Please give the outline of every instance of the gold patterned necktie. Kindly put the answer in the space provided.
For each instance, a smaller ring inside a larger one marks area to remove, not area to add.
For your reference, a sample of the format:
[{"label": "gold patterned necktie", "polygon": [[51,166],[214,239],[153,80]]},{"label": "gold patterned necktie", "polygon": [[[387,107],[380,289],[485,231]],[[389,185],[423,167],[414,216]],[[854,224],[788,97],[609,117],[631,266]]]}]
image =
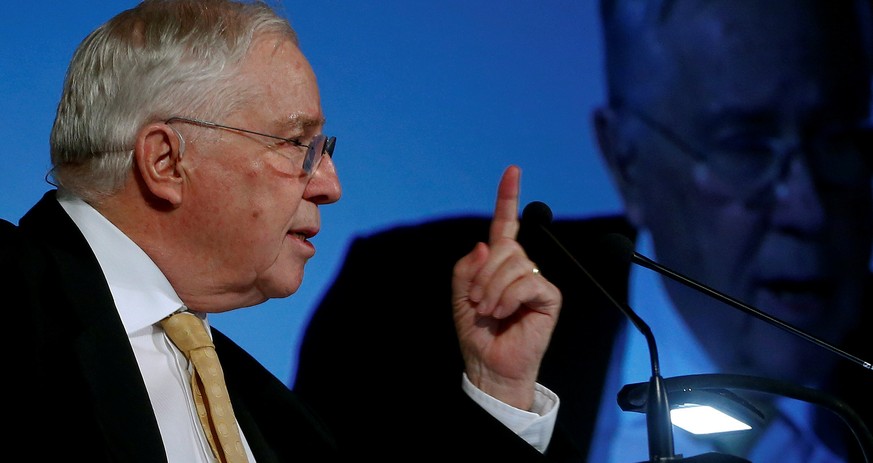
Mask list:
[{"label": "gold patterned necktie", "polygon": [[170,339],[184,354],[193,366],[191,386],[199,418],[214,455],[220,462],[235,463],[244,463],[248,461],[243,446],[224,380],[223,372],[211,339],[202,321],[196,316],[188,312],[177,312],[162,320],[161,324]]}]

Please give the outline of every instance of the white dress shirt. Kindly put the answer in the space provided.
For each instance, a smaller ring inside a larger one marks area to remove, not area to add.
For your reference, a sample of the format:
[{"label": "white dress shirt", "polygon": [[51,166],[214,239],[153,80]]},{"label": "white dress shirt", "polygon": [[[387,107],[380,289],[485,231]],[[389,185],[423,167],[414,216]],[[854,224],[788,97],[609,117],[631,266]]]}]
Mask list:
[{"label": "white dress shirt", "polygon": [[[107,281],[120,317],[127,333],[152,404],[167,454],[169,462],[192,463],[211,463],[215,461],[197,416],[190,388],[190,375],[188,361],[166,336],[158,322],[184,305],[166,278],[145,252],[95,209],[80,199],[59,190],[58,201],[81,231],[95,255]],[[535,408],[532,412],[522,411],[494,399],[478,390],[463,376],[462,388],[491,414],[543,453],[548,445],[555,423],[559,401],[554,393],[538,384]],[[250,462],[256,462],[241,429],[240,433]],[[200,314],[208,330],[209,326],[205,314]]]},{"label": "white dress shirt", "polygon": [[[158,322],[184,305],[165,277],[145,252],[98,212],[82,200],[65,194],[59,194],[59,201],[85,237],[94,253],[106,278],[117,309],[130,341],[153,407],[169,462],[192,463],[211,463],[215,461],[196,413],[190,387],[190,373],[187,359],[169,340]],[[242,432],[243,442],[251,462],[255,461]]]},{"label": "white dress shirt", "polygon": [[[623,385],[648,381],[651,376],[648,345],[642,335],[627,322],[616,338],[598,415],[589,461],[613,463],[629,463],[649,461],[645,414],[622,411],[617,404],[616,395]],[[629,293],[629,305],[650,327],[657,343],[661,375],[666,377],[717,372],[714,363],[695,339],[689,328],[670,302],[660,276],[654,271],[634,265],[631,269]],[[843,461],[832,454],[811,430],[809,417],[814,406],[809,403],[780,398],[776,403],[784,418],[773,421],[747,455],[738,455],[755,463],[834,463]],[[711,440],[701,439],[681,429],[673,427],[675,453],[690,457],[717,450]],[[638,237],[637,252],[657,261],[650,235],[645,232]],[[724,310],[735,310],[726,306]]]}]

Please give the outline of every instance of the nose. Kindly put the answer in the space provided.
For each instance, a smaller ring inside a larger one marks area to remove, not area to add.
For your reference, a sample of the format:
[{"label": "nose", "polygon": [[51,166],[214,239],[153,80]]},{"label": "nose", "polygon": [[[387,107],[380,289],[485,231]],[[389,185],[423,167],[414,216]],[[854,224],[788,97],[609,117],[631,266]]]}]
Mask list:
[{"label": "nose", "polygon": [[775,202],[771,212],[774,225],[798,234],[813,234],[822,230],[825,220],[825,214],[822,193],[815,183],[814,174],[804,156],[793,156],[782,178],[774,186],[774,196]]},{"label": "nose", "polygon": [[316,204],[330,204],[338,201],[342,194],[342,188],[331,156],[325,155],[310,179],[304,191],[304,198]]}]

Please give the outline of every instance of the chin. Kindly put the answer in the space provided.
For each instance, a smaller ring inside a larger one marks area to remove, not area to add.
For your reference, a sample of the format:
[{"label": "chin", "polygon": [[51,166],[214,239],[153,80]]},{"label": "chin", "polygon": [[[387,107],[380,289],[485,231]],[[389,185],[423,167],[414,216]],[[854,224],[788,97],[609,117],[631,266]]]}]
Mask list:
[{"label": "chin", "polygon": [[263,281],[258,284],[258,288],[264,300],[273,299],[279,299],[288,297],[297,292],[300,286],[300,278],[290,279],[286,278],[282,280],[274,280],[274,279]]},{"label": "chin", "polygon": [[295,293],[299,289],[300,285],[300,281],[295,281],[294,283],[290,282],[285,282],[285,285],[279,285],[279,284],[270,286],[270,290],[267,294],[267,297],[272,299],[277,298],[285,298],[290,296]]},{"label": "chin", "polygon": [[268,271],[260,275],[258,287],[262,289],[263,294],[268,298],[285,298],[297,292],[302,283],[304,275],[304,264],[295,260],[282,262],[281,260],[273,265]]}]

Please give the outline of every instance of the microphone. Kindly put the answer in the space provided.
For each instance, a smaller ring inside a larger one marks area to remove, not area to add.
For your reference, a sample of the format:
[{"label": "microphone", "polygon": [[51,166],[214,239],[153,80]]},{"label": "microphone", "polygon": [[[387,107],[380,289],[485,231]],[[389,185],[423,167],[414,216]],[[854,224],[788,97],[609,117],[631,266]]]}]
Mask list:
[{"label": "microphone", "polygon": [[[823,406],[835,413],[847,424],[859,443],[866,462],[871,460],[873,453],[873,435],[855,411],[838,399],[813,389],[803,388],[779,381],[763,378],[734,375],[693,375],[665,379],[661,377],[656,344],[650,328],[627,304],[618,303],[611,295],[549,230],[553,216],[550,208],[542,202],[532,202],[526,206],[522,214],[522,224],[540,228],[608,299],[628,317],[632,323],[644,336],[649,347],[652,376],[648,384],[642,383],[627,385],[619,392],[619,404],[623,410],[630,410],[645,397],[645,408],[649,446],[650,462],[675,462],[683,461],[699,463],[748,462],[744,459],[730,455],[712,452],[688,458],[673,454],[672,424],[669,413],[668,392],[680,389],[717,389],[724,393],[723,388],[737,388],[777,394]],[[605,236],[600,249],[627,263],[631,262],[653,270],[736,308],[814,343],[870,370],[873,365],[793,326],[729,296],[667,268],[633,250],[633,243],[624,235],[613,233]]]},{"label": "microphone", "polygon": [[548,227],[552,223],[553,215],[551,209],[543,202],[535,201],[528,204],[524,209],[522,215],[522,223],[540,228],[608,299],[616,307],[627,316],[636,329],[644,336],[647,343],[650,355],[651,374],[648,390],[648,398],[646,402],[646,412],[648,443],[650,462],[676,461],[682,455],[675,455],[669,404],[667,396],[667,389],[661,376],[656,342],[649,326],[626,304],[618,302],[564,246],[551,232]]},{"label": "microphone", "polygon": [[624,262],[632,262],[657,272],[685,285],[701,292],[744,312],[820,346],[859,365],[868,370],[873,370],[873,364],[849,353],[786,322],[767,314],[762,311],[747,304],[668,268],[634,251],[632,241],[621,234],[613,233],[604,237],[605,249]]}]

